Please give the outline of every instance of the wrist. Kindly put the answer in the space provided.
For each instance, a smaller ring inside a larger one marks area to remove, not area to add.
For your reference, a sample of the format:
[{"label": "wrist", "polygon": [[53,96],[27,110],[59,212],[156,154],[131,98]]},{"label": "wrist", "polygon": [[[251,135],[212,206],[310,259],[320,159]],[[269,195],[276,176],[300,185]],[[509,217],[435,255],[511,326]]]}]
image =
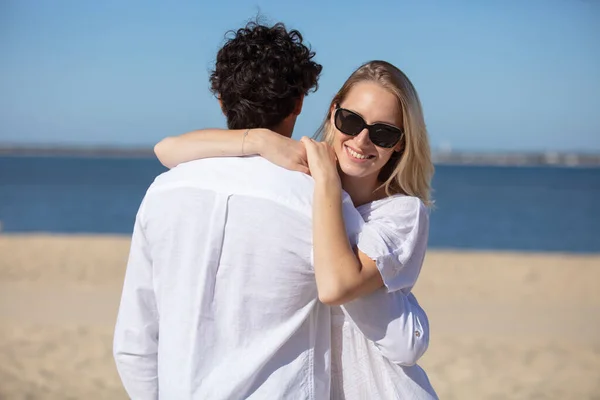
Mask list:
[{"label": "wrist", "polygon": [[341,195],[341,184],[339,176],[333,176],[329,177],[325,177],[321,179],[315,179],[315,191],[318,191],[323,194],[327,196],[334,195]]},{"label": "wrist", "polygon": [[254,128],[250,129],[246,135],[244,145],[244,155],[259,155],[263,156],[264,150],[266,146],[268,139],[272,132],[270,130],[261,128]]}]

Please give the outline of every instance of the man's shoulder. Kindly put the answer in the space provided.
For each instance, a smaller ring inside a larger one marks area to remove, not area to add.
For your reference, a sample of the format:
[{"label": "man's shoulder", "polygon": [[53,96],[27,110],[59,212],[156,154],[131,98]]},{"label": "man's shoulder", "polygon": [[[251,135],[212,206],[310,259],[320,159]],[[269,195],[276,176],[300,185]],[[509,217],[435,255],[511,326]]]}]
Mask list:
[{"label": "man's shoulder", "polygon": [[297,172],[284,169],[260,157],[223,157],[198,160],[183,163],[172,169],[158,176],[155,181],[155,184],[186,181],[207,184],[215,182],[220,182],[224,180],[230,183],[245,182],[252,182],[252,184],[259,182],[280,180],[291,184],[312,185],[312,179],[307,175]]},{"label": "man's shoulder", "polygon": [[225,194],[258,197],[277,201],[304,209],[311,206],[314,181],[310,176],[296,171],[290,171],[275,165],[260,157],[220,157],[193,161],[181,164],[157,177],[149,189],[149,193],[185,187],[201,189]]}]

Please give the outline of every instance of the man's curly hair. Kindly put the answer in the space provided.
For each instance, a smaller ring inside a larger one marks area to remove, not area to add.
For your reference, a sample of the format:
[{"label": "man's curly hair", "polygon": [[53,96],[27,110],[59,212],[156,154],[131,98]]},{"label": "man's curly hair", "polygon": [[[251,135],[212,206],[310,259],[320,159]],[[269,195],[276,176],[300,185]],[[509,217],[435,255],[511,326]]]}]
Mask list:
[{"label": "man's curly hair", "polygon": [[295,30],[287,31],[285,25],[280,23],[270,27],[251,22],[239,30],[228,32],[234,36],[230,37],[218,53],[215,68],[210,77],[211,90],[220,99],[229,129],[258,128],[274,128],[293,112],[298,98],[318,89],[318,79],[323,66],[311,60],[316,55],[303,42],[302,34]]}]

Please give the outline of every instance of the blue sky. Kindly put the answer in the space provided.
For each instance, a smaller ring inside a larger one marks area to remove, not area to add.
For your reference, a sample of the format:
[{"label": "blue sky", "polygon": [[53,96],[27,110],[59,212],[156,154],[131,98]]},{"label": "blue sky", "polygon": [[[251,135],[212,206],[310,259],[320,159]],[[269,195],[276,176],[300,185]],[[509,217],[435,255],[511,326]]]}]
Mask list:
[{"label": "blue sky", "polygon": [[294,136],[311,135],[320,123],[331,97],[357,65],[371,59],[384,59],[397,65],[411,78],[421,96],[433,149],[448,148],[464,151],[600,151],[600,0],[388,1],[347,0],[343,2],[311,1],[180,1],[171,3],[155,1],[11,1],[0,3],[0,144],[37,144],[135,146],[151,146],[162,137],[204,127],[224,127],[224,119],[208,87],[208,74],[227,30],[238,28],[259,12],[270,22],[284,21],[289,27],[299,29],[317,53],[316,59],[325,66],[318,92],[308,96]]}]

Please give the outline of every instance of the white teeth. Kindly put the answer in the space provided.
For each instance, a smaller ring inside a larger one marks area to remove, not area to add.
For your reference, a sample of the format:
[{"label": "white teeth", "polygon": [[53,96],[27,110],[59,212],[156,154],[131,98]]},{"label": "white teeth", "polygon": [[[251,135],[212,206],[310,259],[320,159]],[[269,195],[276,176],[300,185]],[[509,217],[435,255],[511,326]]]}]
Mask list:
[{"label": "white teeth", "polygon": [[347,147],[349,153],[354,157],[360,159],[367,159],[368,157],[364,155],[358,153],[353,150],[349,147]]}]

